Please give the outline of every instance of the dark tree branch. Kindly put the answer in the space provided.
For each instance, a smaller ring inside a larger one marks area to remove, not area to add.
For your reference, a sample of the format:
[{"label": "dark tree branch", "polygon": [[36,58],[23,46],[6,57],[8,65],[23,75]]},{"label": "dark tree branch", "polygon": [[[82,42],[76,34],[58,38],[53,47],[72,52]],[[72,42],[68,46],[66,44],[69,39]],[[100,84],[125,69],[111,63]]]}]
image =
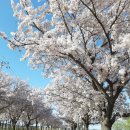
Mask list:
[{"label": "dark tree branch", "polygon": [[[111,43],[111,41],[109,35],[110,35],[109,32],[107,33],[105,28],[103,24],[99,18],[98,17],[96,13],[95,14],[95,10],[94,12],[83,0],[80,0],[84,6],[88,8],[89,10],[93,15],[97,21],[100,25],[103,30],[106,37],[108,41],[109,46],[111,55],[113,54]],[[94,4],[94,3],[93,2],[93,4]]]}]

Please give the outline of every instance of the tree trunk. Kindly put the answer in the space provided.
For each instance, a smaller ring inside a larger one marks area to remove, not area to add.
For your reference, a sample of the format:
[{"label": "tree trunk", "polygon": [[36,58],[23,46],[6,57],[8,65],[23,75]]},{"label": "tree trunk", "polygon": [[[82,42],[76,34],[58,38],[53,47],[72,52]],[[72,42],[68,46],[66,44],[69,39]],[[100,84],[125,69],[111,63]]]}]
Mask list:
[{"label": "tree trunk", "polygon": [[26,129],[29,130],[29,128],[30,124],[26,124]]},{"label": "tree trunk", "polygon": [[5,125],[5,130],[7,129],[7,119]]},{"label": "tree trunk", "polygon": [[71,127],[71,130],[76,130],[77,126],[77,123],[73,123]]},{"label": "tree trunk", "polygon": [[104,119],[101,123],[101,130],[111,130],[112,126],[112,125],[109,120],[108,118],[104,118]]},{"label": "tree trunk", "polygon": [[16,128],[16,124],[13,124],[13,130],[17,129]]},{"label": "tree trunk", "polygon": [[90,123],[89,119],[90,121],[90,117],[88,113],[87,112],[84,116],[83,118],[82,116],[82,119],[84,123],[84,130],[88,130],[89,126],[89,121]]},{"label": "tree trunk", "polygon": [[29,126],[26,126],[26,129],[29,130]]},{"label": "tree trunk", "polygon": [[85,130],[89,130],[89,126],[86,122],[85,125]]},{"label": "tree trunk", "polygon": [[16,124],[18,122],[14,119],[11,119],[12,123],[13,130],[17,129],[16,128]]},{"label": "tree trunk", "polygon": [[29,130],[30,124],[31,126],[31,121],[29,120],[28,122],[24,122],[25,125],[27,130]]},{"label": "tree trunk", "polygon": [[36,118],[36,130],[38,130],[38,122]]},{"label": "tree trunk", "polygon": [[100,121],[101,125],[101,130],[111,130],[112,128],[113,122],[114,124],[113,116],[112,115],[115,102],[114,98],[113,100],[110,101],[112,102],[108,101],[108,103],[105,103],[104,101],[104,109],[102,110],[101,117],[101,121],[100,119],[101,123]]},{"label": "tree trunk", "polygon": [[40,130],[42,130],[42,126],[41,125]]}]

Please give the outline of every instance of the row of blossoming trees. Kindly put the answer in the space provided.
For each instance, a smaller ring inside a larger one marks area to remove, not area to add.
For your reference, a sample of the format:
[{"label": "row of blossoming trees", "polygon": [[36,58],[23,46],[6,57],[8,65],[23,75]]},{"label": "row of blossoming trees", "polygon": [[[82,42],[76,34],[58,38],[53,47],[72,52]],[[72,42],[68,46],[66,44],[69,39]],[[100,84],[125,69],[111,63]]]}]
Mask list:
[{"label": "row of blossoming trees", "polygon": [[45,76],[53,78],[52,85],[48,86],[45,91],[48,102],[51,102],[52,106],[61,114],[63,119],[74,124],[74,128],[76,128],[75,120],[84,120],[87,129],[90,123],[100,123],[102,130],[111,130],[111,128],[116,119],[121,116],[126,117],[130,115],[129,112],[121,111],[126,108],[126,94],[129,98],[130,76],[130,4],[130,0],[57,0],[41,0],[36,5],[30,0],[20,0],[16,2],[11,0],[12,7],[14,11],[14,15],[18,21],[18,29],[16,32],[12,32],[12,38],[8,39],[4,32],[0,35],[5,39],[9,41],[9,47],[12,49],[24,48],[25,54],[23,60],[28,58],[30,63],[33,68],[43,68]]},{"label": "row of blossoming trees", "polygon": [[26,82],[17,78],[15,78],[15,79],[4,73],[0,71],[0,128],[11,129],[15,130],[17,125],[18,126],[20,127],[23,126],[28,130],[30,129],[30,126],[34,125],[36,130],[37,130],[39,125],[45,127],[49,127],[51,124],[51,128],[52,127],[58,128],[62,126],[62,123],[59,118],[58,118],[53,114],[52,109],[45,104],[45,100],[44,100],[42,91],[39,91],[41,90],[31,88]]}]

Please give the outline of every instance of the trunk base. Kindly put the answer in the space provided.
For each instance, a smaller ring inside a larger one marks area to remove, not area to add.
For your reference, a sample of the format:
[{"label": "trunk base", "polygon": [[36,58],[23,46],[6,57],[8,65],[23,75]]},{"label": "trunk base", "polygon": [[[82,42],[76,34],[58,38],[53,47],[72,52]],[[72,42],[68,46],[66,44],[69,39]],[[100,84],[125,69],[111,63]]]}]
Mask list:
[{"label": "trunk base", "polygon": [[101,122],[101,130],[111,130],[112,128],[112,126],[108,119],[103,119],[105,120]]}]

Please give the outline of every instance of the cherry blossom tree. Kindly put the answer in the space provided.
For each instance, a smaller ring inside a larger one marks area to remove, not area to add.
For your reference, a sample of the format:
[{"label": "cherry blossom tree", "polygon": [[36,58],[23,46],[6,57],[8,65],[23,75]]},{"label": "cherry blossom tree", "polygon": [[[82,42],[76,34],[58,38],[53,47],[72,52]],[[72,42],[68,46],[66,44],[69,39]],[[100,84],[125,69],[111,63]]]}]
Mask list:
[{"label": "cherry blossom tree", "polygon": [[11,121],[13,128],[13,130],[17,129],[16,128],[16,125],[23,113],[25,108],[26,108],[27,100],[30,90],[29,91],[29,86],[26,82],[19,79],[18,79],[16,80],[15,80],[11,89],[11,93],[12,93],[11,97],[9,99],[8,103],[11,104],[7,109],[7,111],[9,118]]},{"label": "cherry blossom tree", "polygon": [[46,107],[45,103],[43,101],[43,97],[41,92],[37,89],[32,89],[30,92],[29,96],[28,94],[28,98],[27,102],[26,107],[23,112],[21,119],[24,123],[27,129],[28,130],[29,130],[30,125],[35,124],[36,126],[36,130],[38,127],[37,128],[38,124],[38,123],[42,122],[42,121],[44,118],[47,119],[46,117],[50,117],[52,113],[52,112],[51,108]]},{"label": "cherry blossom tree", "polygon": [[[105,106],[107,102],[103,95],[96,91],[93,91],[92,86],[89,82],[87,83],[82,81],[81,78],[75,78],[71,76],[67,75],[69,76],[64,75],[60,70],[60,74],[57,73],[53,79],[53,82],[45,88],[46,98],[48,103],[51,103],[53,107],[56,106],[57,106],[57,110],[58,110],[62,118],[70,124],[72,129],[76,129],[77,125],[77,122],[81,122],[81,119],[85,124],[86,129],[88,129],[89,125],[92,124],[96,124],[100,122],[100,118],[102,117],[103,112],[105,112]],[[129,112],[126,111],[130,108],[124,108],[127,107],[126,102],[127,99],[125,94],[124,93],[120,94],[120,95],[115,103],[114,109],[113,112],[113,116],[116,112],[116,117],[117,118],[112,118],[114,119],[113,122],[118,118],[125,116],[124,114],[128,114],[129,117]],[[70,117],[67,115],[71,115]]]},{"label": "cherry blossom tree", "polygon": [[4,123],[8,121],[7,120],[11,122],[13,129],[14,130],[16,129],[16,125],[19,121],[21,122],[23,121],[28,129],[31,124],[35,124],[37,130],[38,126],[37,128],[38,123],[42,123],[44,119],[44,121],[48,122],[50,121],[53,125],[54,126],[59,126],[63,123],[61,121],[52,114],[52,109],[45,104],[43,95],[41,90],[36,89],[32,89],[29,84],[25,81],[21,80],[18,78],[14,78],[0,71],[0,116],[2,119]]},{"label": "cherry blossom tree", "polygon": [[6,74],[1,71],[0,72],[0,111],[2,111],[8,107],[12,104],[11,102],[9,103],[8,101],[11,96],[11,94],[10,90],[13,83],[11,76],[10,76]]},{"label": "cherry blossom tree", "polygon": [[71,129],[76,129],[78,123],[83,121],[85,125],[85,126],[87,130],[90,124],[99,123],[99,114],[101,110],[99,109],[101,106],[103,101],[103,97],[101,94],[99,97],[99,93],[95,91],[94,92],[90,83],[86,83],[86,81],[82,82],[81,78],[74,78],[70,76],[66,76],[60,73],[60,76],[55,76],[52,83],[46,87],[44,91],[45,91],[47,103],[53,104],[52,105],[52,107],[56,107],[56,109],[59,113],[62,119],[63,119],[68,123],[71,125]]},{"label": "cherry blossom tree", "polygon": [[11,0],[11,2],[14,12],[14,16],[16,16],[18,20],[18,31],[12,34],[13,37],[10,41],[4,33],[0,33],[3,38],[9,41],[10,48],[14,49],[22,47],[24,48],[26,52],[23,59],[29,58],[30,63],[33,68],[43,67],[46,76],[52,75],[58,71],[56,70],[65,70],[67,75],[72,73],[72,74],[92,83],[93,90],[100,92],[105,98],[106,102],[102,112],[102,116],[100,120],[103,130],[110,130],[115,119],[117,114],[113,112],[114,107],[115,103],[122,91],[125,91],[125,87],[128,87],[130,82],[130,70],[129,66],[130,62],[130,37],[130,28],[129,24],[130,18],[130,0],[107,0],[109,1],[101,0],[100,1],[94,0],[52,0],[42,1],[41,6],[34,7],[31,0],[20,0],[18,4]]},{"label": "cherry blossom tree", "polygon": [[54,129],[57,128],[62,128],[63,126],[63,120],[60,120],[62,119],[52,113],[49,115],[43,117],[45,118],[42,118],[42,120],[40,122],[42,126],[46,126],[45,127],[50,129],[53,130],[54,127]]}]

